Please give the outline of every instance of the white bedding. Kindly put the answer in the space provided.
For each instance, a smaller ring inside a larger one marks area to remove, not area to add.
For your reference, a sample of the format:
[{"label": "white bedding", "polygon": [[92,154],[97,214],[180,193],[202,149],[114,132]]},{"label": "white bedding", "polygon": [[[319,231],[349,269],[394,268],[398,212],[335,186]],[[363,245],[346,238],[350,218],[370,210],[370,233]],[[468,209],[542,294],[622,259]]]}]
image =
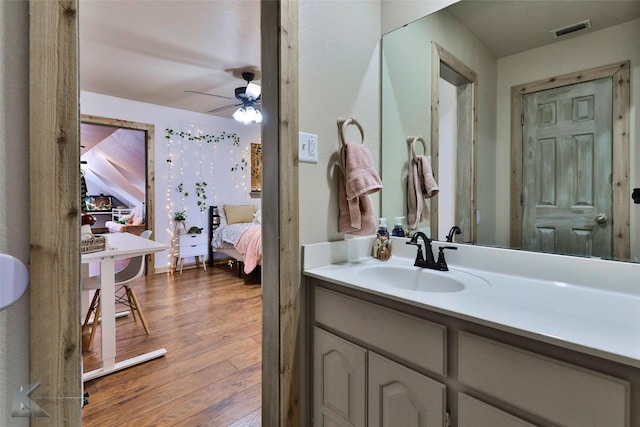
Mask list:
[{"label": "white bedding", "polygon": [[235,223],[237,224],[225,225],[220,225],[214,232],[212,243],[213,249],[215,250],[219,248],[233,248],[242,233],[249,228],[258,226],[260,224],[252,223]]}]

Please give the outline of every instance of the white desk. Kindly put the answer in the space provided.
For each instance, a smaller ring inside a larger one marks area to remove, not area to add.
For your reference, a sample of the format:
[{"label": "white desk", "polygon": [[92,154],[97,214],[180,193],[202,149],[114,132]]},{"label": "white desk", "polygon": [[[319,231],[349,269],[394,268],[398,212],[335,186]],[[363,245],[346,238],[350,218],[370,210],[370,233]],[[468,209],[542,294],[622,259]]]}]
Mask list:
[{"label": "white desk", "polygon": [[114,233],[106,235],[107,245],[105,250],[81,255],[81,263],[100,262],[101,288],[101,304],[102,368],[97,369],[83,374],[83,382],[165,355],[167,350],[163,348],[128,359],[116,363],[115,298],[115,261],[169,249],[168,245],[162,244],[128,233]]}]

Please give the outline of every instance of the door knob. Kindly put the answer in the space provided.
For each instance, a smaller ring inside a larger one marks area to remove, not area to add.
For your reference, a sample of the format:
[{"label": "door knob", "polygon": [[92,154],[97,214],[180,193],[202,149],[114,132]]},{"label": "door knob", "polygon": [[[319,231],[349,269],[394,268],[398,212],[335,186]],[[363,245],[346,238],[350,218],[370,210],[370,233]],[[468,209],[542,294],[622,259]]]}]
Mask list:
[{"label": "door knob", "polygon": [[600,224],[604,224],[606,223],[608,219],[606,215],[602,213],[600,214],[598,214],[595,219],[596,223]]}]

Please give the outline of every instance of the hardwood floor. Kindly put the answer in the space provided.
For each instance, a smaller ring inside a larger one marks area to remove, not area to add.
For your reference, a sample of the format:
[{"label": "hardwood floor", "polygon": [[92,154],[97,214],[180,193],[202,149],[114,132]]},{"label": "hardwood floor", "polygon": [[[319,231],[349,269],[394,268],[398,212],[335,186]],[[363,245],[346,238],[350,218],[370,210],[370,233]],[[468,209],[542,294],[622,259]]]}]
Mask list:
[{"label": "hardwood floor", "polygon": [[[235,269],[224,265],[216,265],[205,272],[201,269],[186,270],[181,274],[163,274],[145,277],[133,285],[151,332],[147,337],[139,320],[135,322],[131,315],[116,320],[117,361],[163,347],[167,349],[166,356],[85,383],[85,392],[90,393],[89,402],[82,410],[82,426],[190,426],[215,426],[252,427],[261,425],[261,291],[259,270],[239,278]],[[83,352],[84,372],[99,368],[100,348],[100,327],[98,329],[92,351]],[[85,344],[89,336],[86,332],[83,337]]]}]

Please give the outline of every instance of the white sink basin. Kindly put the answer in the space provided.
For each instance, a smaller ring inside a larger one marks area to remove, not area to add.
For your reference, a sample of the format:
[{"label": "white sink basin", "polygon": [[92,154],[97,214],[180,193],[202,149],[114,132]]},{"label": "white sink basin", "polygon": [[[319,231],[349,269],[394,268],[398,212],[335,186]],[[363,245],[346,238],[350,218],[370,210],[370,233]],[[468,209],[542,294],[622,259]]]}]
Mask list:
[{"label": "white sink basin", "polygon": [[477,276],[456,270],[440,271],[410,266],[405,266],[393,264],[376,263],[378,264],[355,267],[353,273],[357,276],[358,280],[376,286],[391,287],[410,291],[443,293],[463,291],[471,287],[488,286],[488,282]]}]

